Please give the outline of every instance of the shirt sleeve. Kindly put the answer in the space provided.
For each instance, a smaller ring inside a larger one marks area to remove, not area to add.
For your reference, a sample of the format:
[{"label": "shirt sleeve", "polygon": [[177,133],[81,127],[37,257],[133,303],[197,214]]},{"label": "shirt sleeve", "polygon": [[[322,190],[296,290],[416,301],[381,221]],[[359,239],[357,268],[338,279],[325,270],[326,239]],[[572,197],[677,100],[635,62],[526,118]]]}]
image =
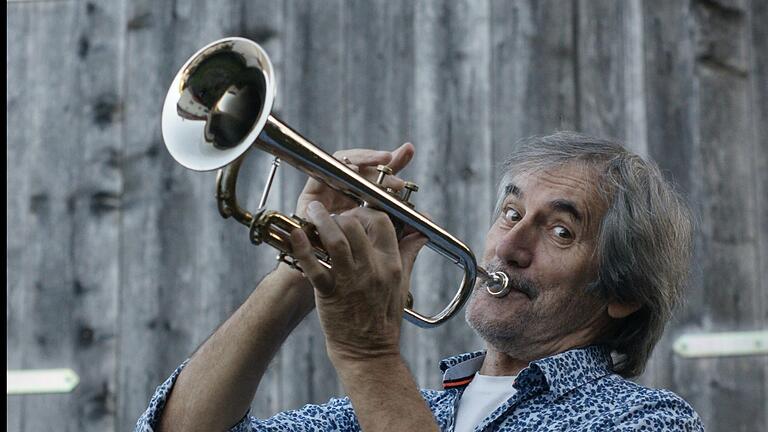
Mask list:
[{"label": "shirt sleeve", "polygon": [[[302,409],[281,412],[274,416],[267,419],[258,419],[250,415],[250,411],[236,424],[228,430],[231,432],[292,431],[359,431],[360,428],[353,410],[351,403],[348,398],[335,398],[323,405],[305,405]],[[148,407],[138,420],[133,432],[154,432],[168,397],[179,375],[190,359],[187,359],[156,390],[151,399]]]},{"label": "shirt sleeve", "polygon": [[665,392],[667,397],[656,400],[647,400],[631,408],[616,419],[615,424],[615,431],[644,431],[648,430],[659,431],[704,432],[704,428],[699,416],[688,403],[673,393]]}]

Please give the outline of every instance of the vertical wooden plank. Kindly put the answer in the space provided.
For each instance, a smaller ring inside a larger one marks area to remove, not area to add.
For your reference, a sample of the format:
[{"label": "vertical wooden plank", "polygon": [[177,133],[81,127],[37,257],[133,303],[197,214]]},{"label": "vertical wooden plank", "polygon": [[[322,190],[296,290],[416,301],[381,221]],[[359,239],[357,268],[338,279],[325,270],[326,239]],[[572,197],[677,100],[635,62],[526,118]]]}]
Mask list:
[{"label": "vertical wooden plank", "polygon": [[[75,183],[77,190],[69,197],[75,223],[72,235],[72,251],[73,285],[80,288],[73,302],[73,311],[76,318],[78,341],[77,362],[80,366],[82,401],[76,416],[69,419],[77,430],[107,430],[116,428],[115,419],[117,386],[116,375],[119,298],[119,224],[123,203],[122,199],[123,179],[117,159],[123,145],[123,74],[125,23],[123,2],[117,1],[104,4],[93,2],[78,5],[78,43],[77,88],[85,108],[80,114],[82,135],[65,147],[73,154],[79,153],[83,159],[77,175],[82,178]],[[51,424],[47,421],[41,428]]]},{"label": "vertical wooden plank", "polygon": [[527,136],[548,134],[558,130],[572,130],[576,128],[575,57],[576,52],[573,23],[575,11],[571,2],[549,1],[529,1],[519,2],[493,1],[491,5],[492,29],[492,78],[491,107],[494,160],[499,163],[507,158],[516,141]]},{"label": "vertical wooden plank", "polygon": [[[272,111],[281,115],[281,107],[286,103],[285,84],[285,3],[264,0],[243,2],[237,29],[231,33],[253,40],[261,45],[267,52],[274,67],[276,78],[276,99]],[[290,367],[282,368],[279,352],[277,358],[272,363],[262,379],[260,386],[252,405],[252,415],[266,417],[287,408],[281,405],[284,377],[293,377],[294,370]],[[265,152],[253,152],[242,174],[245,191],[250,191],[247,198],[252,208],[257,206],[266,177],[271,158]],[[265,245],[258,247],[249,244],[245,255],[256,274],[249,274],[248,278],[253,281],[248,283],[251,291],[259,280],[276,266],[276,251]],[[285,197],[284,175],[279,175],[272,186],[267,207],[289,213],[293,211],[296,202],[287,205]],[[280,168],[283,172],[293,169],[284,164]],[[297,381],[304,378],[297,376]]]},{"label": "vertical wooden plank", "polygon": [[342,147],[368,147],[383,150],[392,150],[410,138],[412,122],[412,102],[411,98],[413,70],[413,23],[412,4],[403,0],[378,4],[349,3],[344,12],[345,24],[345,47],[344,51],[345,73],[345,140]]},{"label": "vertical wooden plank", "polygon": [[140,1],[127,4],[125,87],[126,91],[125,110],[125,146],[120,158],[125,181],[124,192],[125,205],[121,222],[122,240],[120,245],[121,273],[121,299],[119,361],[118,429],[130,430],[146,407],[154,390],[190,352],[195,343],[188,328],[195,325],[194,314],[178,315],[201,288],[194,280],[182,285],[169,279],[168,275],[179,269],[194,246],[194,237],[180,232],[180,225],[193,224],[195,213],[191,207],[195,199],[180,186],[178,178],[185,175],[170,157],[162,141],[159,118],[163,99],[172,79],[182,62],[181,57],[191,55],[191,46],[175,47],[181,24],[172,3]]},{"label": "vertical wooden plank", "polygon": [[[126,194],[132,205],[126,209],[122,227],[125,233],[121,250],[123,265],[123,300],[121,360],[120,378],[124,389],[120,403],[120,422],[122,430],[129,428],[145,408],[154,389],[176,366],[193,352],[244,300],[252,290],[256,280],[274,266],[274,253],[252,247],[247,238],[247,229],[232,221],[222,219],[218,213],[214,197],[215,173],[197,173],[186,170],[171,159],[162,142],[159,118],[160,109],[170,82],[183,63],[201,47],[224,36],[239,35],[268,39],[273,30],[251,25],[246,19],[248,12],[245,1],[216,4],[192,1],[172,3],[133,2],[129,11],[129,74],[126,85],[129,95],[127,110],[129,127],[134,132],[128,136],[123,162],[126,178]],[[238,199],[245,208],[252,208],[264,179],[252,170],[262,160],[248,160],[238,183]]]},{"label": "vertical wooden plank", "polygon": [[[174,288],[168,290],[172,300],[166,307],[174,306],[177,293],[194,291],[185,304],[190,308],[178,316],[185,322],[181,326],[190,328],[193,344],[187,348],[192,350],[203,342],[239,305],[253,288],[254,275],[243,270],[252,268],[253,249],[247,238],[247,229],[232,220],[223,220],[218,211],[213,196],[215,188],[215,172],[201,174],[183,169],[178,182],[187,181],[193,202],[191,208],[196,213],[193,217],[187,212],[191,209],[166,209],[172,212],[163,222],[167,225],[181,225],[175,227],[184,239],[176,238],[166,245],[168,252],[178,255],[174,259],[179,259],[179,246],[190,244],[188,261],[180,262],[176,268],[168,267],[173,273],[167,275],[167,283]],[[243,9],[240,2],[213,3],[195,0],[175,5],[179,23],[175,35],[179,38],[176,52],[182,57],[175,68],[174,73],[187,58],[206,44],[229,35],[239,27]],[[258,192],[248,187],[251,177],[249,172],[238,181],[238,199],[246,208],[250,197]],[[173,206],[173,201],[168,200],[166,206]],[[177,211],[183,212],[174,217]]]},{"label": "vertical wooden plank", "polygon": [[577,56],[578,127],[583,132],[598,136],[615,138],[624,141],[628,148],[641,155],[647,154],[645,107],[643,95],[642,8],[637,0],[624,2],[602,1],[579,1],[576,12]]},{"label": "vertical wooden plank", "polygon": [[122,182],[115,156],[121,145],[121,87],[122,33],[113,31],[123,20],[121,2],[106,5],[66,3],[46,3],[9,5],[9,11],[16,16],[8,21],[21,23],[16,29],[26,29],[26,34],[17,34],[9,25],[9,45],[23,53],[23,58],[8,53],[18,61],[9,67],[9,101],[18,114],[18,128],[9,129],[8,150],[20,164],[9,166],[9,175],[23,182],[21,201],[14,220],[9,214],[9,223],[21,229],[9,231],[9,249],[19,254],[8,274],[22,274],[8,292],[24,291],[24,304],[17,317],[9,316],[9,333],[23,329],[12,350],[18,350],[20,363],[7,365],[14,368],[72,367],[80,376],[81,383],[72,394],[22,397],[21,406],[10,415],[8,422],[21,430],[42,430],[54,424],[65,430],[113,430],[115,420],[115,362],[118,273],[117,245]]},{"label": "vertical wooden plank", "polygon": [[695,111],[691,104],[694,94],[694,60],[693,19],[689,5],[682,3],[659,1],[652,1],[643,3],[644,30],[645,83],[647,114],[647,130],[649,154],[659,165],[662,170],[671,177],[685,194],[691,191],[692,146],[693,134],[692,129],[695,125]]},{"label": "vertical wooden plank", "polygon": [[[26,72],[33,60],[26,54],[31,47],[20,42],[36,27],[32,20],[34,9],[14,6],[7,7],[7,40],[6,44],[7,64],[7,125],[25,124],[29,127],[18,128],[8,127],[6,132],[7,152],[7,272],[6,286],[7,298],[6,314],[7,356],[7,368],[23,368],[31,366],[27,359],[34,355],[33,329],[24,321],[31,311],[31,301],[35,296],[34,269],[40,265],[41,248],[32,241],[37,225],[27,222],[32,218],[37,219],[36,213],[43,211],[50,213],[50,197],[46,193],[45,198],[38,191],[41,184],[30,176],[37,155],[40,151],[40,139],[34,126],[41,126],[42,116],[35,111],[34,101],[39,101],[43,92],[26,89],[24,76],[41,76]],[[29,398],[8,396],[6,400],[6,430],[26,431],[25,411],[30,403]],[[68,11],[71,18],[71,7],[50,8],[61,14]],[[59,406],[54,405],[54,409],[60,410]],[[34,202],[32,196],[38,197]]]},{"label": "vertical wooden plank", "polygon": [[[650,157],[657,162],[665,175],[679,186],[680,190],[692,205],[694,183],[698,181],[699,176],[693,171],[695,154],[692,131],[697,127],[696,112],[693,102],[694,94],[694,59],[693,18],[689,4],[678,2],[653,1],[643,3],[645,80],[648,149]],[[701,290],[701,271],[693,273],[686,292],[686,303],[673,322],[668,325],[665,335],[659,343],[639,382],[654,387],[673,388],[686,399],[692,393],[692,388],[678,388],[673,378],[673,358],[672,345],[676,337],[689,329],[699,327],[703,308]],[[697,254],[693,262],[700,262],[701,257]]]},{"label": "vertical wooden plank", "polygon": [[[341,147],[343,139],[343,90],[344,86],[343,55],[343,21],[344,7],[341,1],[326,2],[296,1],[284,3],[283,75],[277,98],[281,99],[280,115],[282,119],[297,131],[330,153]],[[307,403],[326,402],[330,396],[340,394],[333,369],[325,353],[324,339],[320,330],[317,315],[313,312],[290,336],[273,362],[272,368],[278,368],[277,386],[278,394],[276,404],[261,408],[260,416],[267,416],[281,410],[298,408]],[[287,165],[281,175],[282,191],[280,208],[289,213],[294,210],[297,198],[307,177]]]},{"label": "vertical wooden plank", "polygon": [[[418,207],[429,213],[437,223],[471,246],[476,253],[480,253],[488,220],[488,203],[493,195],[491,166],[492,162],[489,103],[490,97],[490,7],[488,2],[446,2],[417,2],[414,19],[415,77],[413,94],[414,140],[418,150],[412,167],[413,177],[423,186],[416,200]],[[440,377],[435,368],[440,358],[478,347],[480,342],[459,316],[441,327],[433,330],[417,330],[405,339],[407,356],[421,386],[436,388],[440,386]],[[413,290],[416,308],[433,313],[443,308],[454,294],[460,281],[459,273],[453,264],[433,253],[423,256],[424,264],[415,274]]]},{"label": "vertical wooden plank", "polygon": [[[414,19],[414,3],[405,1],[394,1],[383,3],[350,3],[345,14],[345,128],[345,147],[368,148],[391,150],[408,141],[413,141]],[[414,338],[418,330],[404,321],[402,334],[404,354],[407,362],[413,366],[419,348]],[[418,174],[410,167],[398,174],[402,178],[419,183]],[[413,142],[416,146],[416,161],[431,157],[418,142]],[[424,210],[423,193],[414,194],[414,201],[417,209]],[[414,283],[410,290],[418,297],[418,285]],[[422,190],[432,190],[432,185],[421,184]]]},{"label": "vertical wooden plank", "polygon": [[[768,29],[765,25],[768,20],[768,3],[757,0],[753,0],[749,3],[748,16],[750,39],[750,89],[752,117],[751,121],[753,134],[752,138],[753,150],[752,160],[755,183],[754,197],[757,213],[754,221],[757,225],[754,231],[758,237],[757,269],[758,291],[760,297],[756,298],[757,328],[768,329],[768,271],[768,235],[763,228],[764,221],[768,220]],[[765,378],[768,373],[768,357],[763,357],[762,363],[756,358],[756,367],[763,370],[762,415],[756,422],[761,429],[768,429],[768,379]]]},{"label": "vertical wooden plank", "polygon": [[[701,292],[703,305],[701,331],[749,330],[766,325],[759,306],[763,297],[758,279],[758,241],[755,197],[753,132],[750,127],[751,112],[748,49],[748,24],[742,2],[701,2],[693,5],[696,51],[695,68],[696,92],[692,101],[697,111],[698,123],[694,133],[696,160],[693,171],[700,173],[695,189],[695,200],[700,219],[699,245],[700,249]],[[689,361],[675,359],[675,378],[679,387],[696,386],[695,381],[699,381],[697,392],[689,390],[691,403],[698,408],[706,424],[714,430],[733,430],[736,421],[740,430],[758,430],[765,426],[765,405],[757,401],[765,400],[765,359],[744,357]],[[731,415],[739,412],[738,421]]]}]

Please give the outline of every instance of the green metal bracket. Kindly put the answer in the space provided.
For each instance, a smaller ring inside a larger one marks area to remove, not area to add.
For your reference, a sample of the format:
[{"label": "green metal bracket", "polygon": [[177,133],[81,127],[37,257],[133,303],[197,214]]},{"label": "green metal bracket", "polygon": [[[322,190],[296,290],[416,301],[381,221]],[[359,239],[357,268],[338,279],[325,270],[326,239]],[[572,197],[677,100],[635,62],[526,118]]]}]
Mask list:
[{"label": "green metal bracket", "polygon": [[682,357],[691,358],[735,356],[760,355],[768,355],[768,329],[760,331],[711,333],[683,335],[676,340],[673,346],[674,352]]},{"label": "green metal bracket", "polygon": [[35,394],[62,393],[70,393],[79,383],[79,376],[71,369],[41,369],[37,370],[7,370],[7,395]]}]

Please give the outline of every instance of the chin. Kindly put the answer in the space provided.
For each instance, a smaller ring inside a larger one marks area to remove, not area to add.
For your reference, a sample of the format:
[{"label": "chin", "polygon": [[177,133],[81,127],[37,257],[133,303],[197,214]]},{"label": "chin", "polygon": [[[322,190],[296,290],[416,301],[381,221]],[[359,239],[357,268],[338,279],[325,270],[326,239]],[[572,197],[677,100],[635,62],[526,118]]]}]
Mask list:
[{"label": "chin", "polygon": [[490,349],[491,347],[496,351],[505,353],[511,356],[518,357],[524,354],[530,345],[526,341],[525,337],[518,331],[498,325],[500,323],[492,322],[472,322],[468,319],[468,323],[475,332],[485,343]]},{"label": "chin", "polygon": [[525,332],[531,330],[531,319],[530,312],[521,304],[520,299],[507,297],[499,299],[476,291],[470,299],[465,311],[465,319],[468,324],[483,340],[504,352],[506,352],[527,339]]},{"label": "chin", "polygon": [[509,306],[503,310],[492,310],[495,308],[489,308],[481,307],[482,300],[478,302],[474,302],[467,307],[465,314],[465,320],[473,330],[485,340],[490,343],[492,338],[495,341],[514,339],[519,337],[525,321],[519,314],[510,314]]}]

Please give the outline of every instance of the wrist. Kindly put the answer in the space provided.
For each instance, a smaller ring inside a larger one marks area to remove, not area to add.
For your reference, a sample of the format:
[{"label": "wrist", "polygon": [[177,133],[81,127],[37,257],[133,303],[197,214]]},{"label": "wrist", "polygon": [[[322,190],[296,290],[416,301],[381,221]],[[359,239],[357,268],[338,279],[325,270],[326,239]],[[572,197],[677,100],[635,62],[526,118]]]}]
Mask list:
[{"label": "wrist", "polygon": [[333,351],[329,350],[328,355],[332,363],[339,373],[343,371],[354,374],[361,373],[369,373],[374,368],[381,368],[385,370],[404,364],[404,360],[399,352],[400,351],[371,353],[364,355]]},{"label": "wrist", "polygon": [[287,264],[281,261],[280,261],[275,269],[270,273],[274,277],[280,278],[283,283],[298,287],[312,287],[308,279],[302,275],[300,271],[291,267]]},{"label": "wrist", "polygon": [[307,279],[298,271],[281,262],[265,279],[271,282],[263,288],[267,288],[267,292],[261,292],[257,289],[252,295],[263,300],[266,297],[271,297],[272,300],[285,304],[289,303],[293,305],[295,310],[301,319],[315,308],[313,288]]}]

